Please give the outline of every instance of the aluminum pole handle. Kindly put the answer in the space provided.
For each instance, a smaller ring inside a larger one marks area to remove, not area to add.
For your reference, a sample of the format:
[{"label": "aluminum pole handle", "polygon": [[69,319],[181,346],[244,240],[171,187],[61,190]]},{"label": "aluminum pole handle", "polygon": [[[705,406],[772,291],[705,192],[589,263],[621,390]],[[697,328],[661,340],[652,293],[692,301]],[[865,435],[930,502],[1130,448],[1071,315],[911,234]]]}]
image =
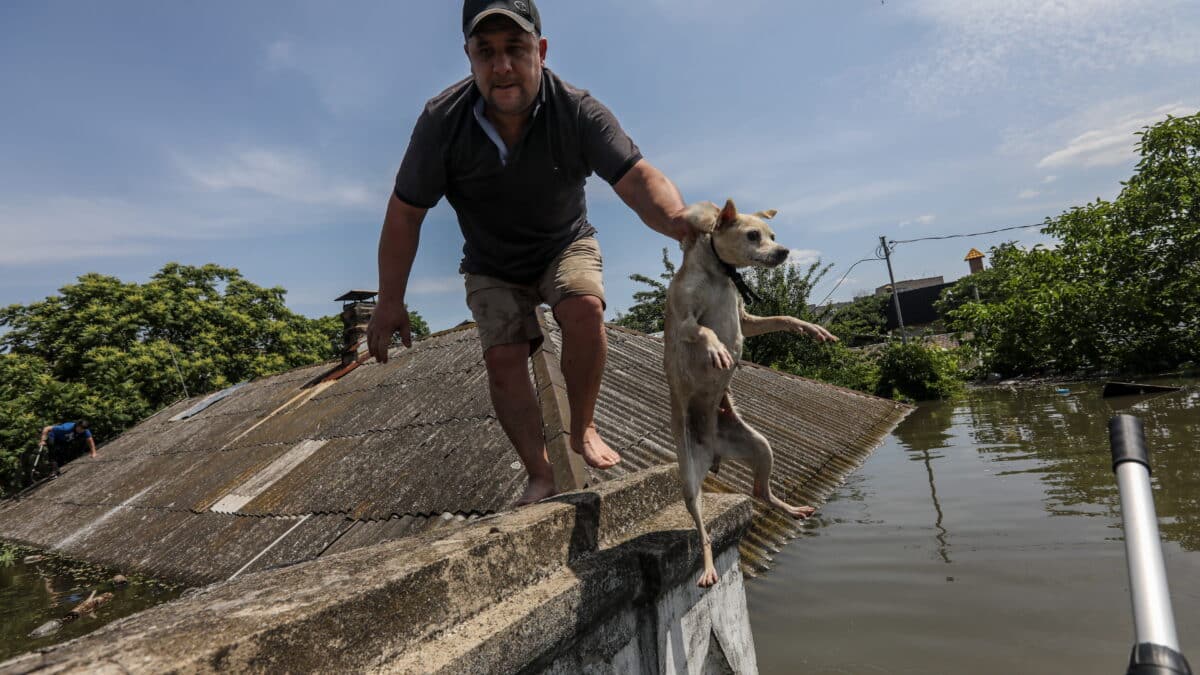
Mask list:
[{"label": "aluminum pole handle", "polygon": [[1150,467],[1141,419],[1131,415],[1117,415],[1110,420],[1109,426],[1113,465],[1120,493],[1136,640],[1127,673],[1140,675],[1161,674],[1192,674],[1187,662],[1180,652],[1171,604],[1150,480]]}]

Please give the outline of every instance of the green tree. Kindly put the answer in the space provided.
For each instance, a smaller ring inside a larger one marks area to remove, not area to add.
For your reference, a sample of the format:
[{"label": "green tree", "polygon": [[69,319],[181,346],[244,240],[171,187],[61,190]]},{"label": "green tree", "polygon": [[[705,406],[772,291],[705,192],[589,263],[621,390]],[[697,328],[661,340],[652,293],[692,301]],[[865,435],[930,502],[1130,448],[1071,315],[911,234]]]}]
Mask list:
[{"label": "green tree", "polygon": [[662,248],[663,273],[659,275],[659,279],[654,279],[638,273],[628,276],[632,280],[651,287],[647,290],[641,290],[634,293],[635,304],[630,307],[628,314],[619,313],[615,323],[621,326],[649,334],[663,331],[667,292],[667,288],[676,271],[676,267],[669,257],[667,248]]},{"label": "green tree", "polygon": [[145,284],[125,283],[112,276],[86,274],[43,301],[0,309],[0,326],[8,329],[0,338],[0,470],[8,489],[16,485],[14,475],[20,455],[36,446],[38,430],[45,424],[87,417],[100,441],[122,431],[156,410],[187,395],[196,396],[240,382],[335,357],[342,327],[337,317],[310,319],[292,312],[284,305],[285,289],[264,288],[247,281],[237,270],[213,265],[198,267],[169,263]]},{"label": "green tree", "polygon": [[1042,231],[1059,239],[1057,247],[1026,250],[1010,245],[992,249],[992,277],[983,280],[989,286],[979,302],[966,301],[950,311],[951,328],[975,333],[975,344],[987,368],[1003,374],[1108,370],[1149,373],[1200,359],[1200,213],[1200,118],[1199,114],[1180,118],[1171,117],[1139,133],[1140,160],[1133,175],[1113,201],[1099,200],[1048,219]]},{"label": "green tree", "polygon": [[830,331],[849,344],[862,344],[880,342],[886,334],[886,319],[885,308],[890,296],[884,295],[865,295],[855,298],[850,304],[831,311],[819,313],[818,318]]},{"label": "green tree", "polygon": [[877,395],[893,398],[904,398],[918,401],[949,398],[962,389],[958,359],[953,352],[934,346],[930,346],[914,340],[906,343],[895,341],[888,344],[881,353],[878,360],[879,378],[876,388]]},{"label": "green tree", "polygon": [[431,334],[429,326],[423,318],[418,312],[410,310],[408,313],[410,322],[410,331],[414,340],[427,337]]},{"label": "green tree", "polygon": [[[809,297],[813,288],[825,275],[832,266],[824,265],[819,260],[804,268],[796,265],[786,264],[771,268],[754,267],[745,272],[746,281],[762,301],[745,308],[752,314],[763,316],[790,316],[811,322],[817,321],[809,305]],[[745,339],[743,357],[758,364],[776,367],[790,363],[813,362],[821,350],[821,345],[802,335],[786,332],[775,332]]]}]

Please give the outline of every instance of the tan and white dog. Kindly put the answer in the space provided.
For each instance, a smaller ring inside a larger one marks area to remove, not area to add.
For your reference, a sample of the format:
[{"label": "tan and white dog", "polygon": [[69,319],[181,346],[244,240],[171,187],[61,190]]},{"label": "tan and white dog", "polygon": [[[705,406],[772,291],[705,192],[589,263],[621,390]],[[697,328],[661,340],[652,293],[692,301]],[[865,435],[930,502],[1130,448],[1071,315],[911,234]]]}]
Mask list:
[{"label": "tan and white dog", "polygon": [[747,314],[735,279],[737,267],[781,265],[788,257],[789,250],[775,242],[775,234],[765,222],[776,214],[775,210],[739,215],[733,202],[728,200],[723,209],[711,203],[693,204],[686,213],[695,233],[683,240],[684,261],[668,287],[664,334],[665,350],[664,364],[671,395],[673,433],[686,503],[699,531],[705,567],[697,585],[707,588],[717,582],[709,537],[701,513],[701,487],[707,471],[717,469],[722,458],[738,459],[750,464],[754,478],[753,495],[798,519],[810,516],[813,508],[789,505],[772,494],[769,480],[774,459],[769,442],[740,418],[728,390],[746,337],[780,330],[806,334],[819,341],[838,340],[822,327],[787,316],[760,317]]}]

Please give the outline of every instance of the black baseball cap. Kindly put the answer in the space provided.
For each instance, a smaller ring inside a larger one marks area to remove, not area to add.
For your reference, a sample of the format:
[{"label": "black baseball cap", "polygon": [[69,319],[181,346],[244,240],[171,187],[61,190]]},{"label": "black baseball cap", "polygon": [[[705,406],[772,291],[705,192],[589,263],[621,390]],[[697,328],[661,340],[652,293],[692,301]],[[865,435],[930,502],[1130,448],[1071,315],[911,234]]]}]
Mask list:
[{"label": "black baseball cap", "polygon": [[524,30],[537,36],[541,36],[541,23],[539,13],[533,0],[465,0],[463,7],[463,29],[464,37],[468,39],[480,22],[489,16],[498,14],[508,17]]}]

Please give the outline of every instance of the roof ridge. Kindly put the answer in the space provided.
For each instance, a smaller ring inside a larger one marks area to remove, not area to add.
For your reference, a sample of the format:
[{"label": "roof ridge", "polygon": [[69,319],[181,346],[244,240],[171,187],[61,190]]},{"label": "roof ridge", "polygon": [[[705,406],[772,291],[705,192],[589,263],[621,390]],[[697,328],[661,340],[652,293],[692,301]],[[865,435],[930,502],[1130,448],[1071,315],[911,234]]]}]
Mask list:
[{"label": "roof ridge", "polygon": [[553,319],[539,306],[536,312],[542,336],[541,344],[532,356],[536,392],[538,396],[547,451],[554,473],[556,489],[560,492],[578,490],[588,486],[589,476],[581,455],[570,449],[570,412],[565,380],[551,334],[554,330]]}]

